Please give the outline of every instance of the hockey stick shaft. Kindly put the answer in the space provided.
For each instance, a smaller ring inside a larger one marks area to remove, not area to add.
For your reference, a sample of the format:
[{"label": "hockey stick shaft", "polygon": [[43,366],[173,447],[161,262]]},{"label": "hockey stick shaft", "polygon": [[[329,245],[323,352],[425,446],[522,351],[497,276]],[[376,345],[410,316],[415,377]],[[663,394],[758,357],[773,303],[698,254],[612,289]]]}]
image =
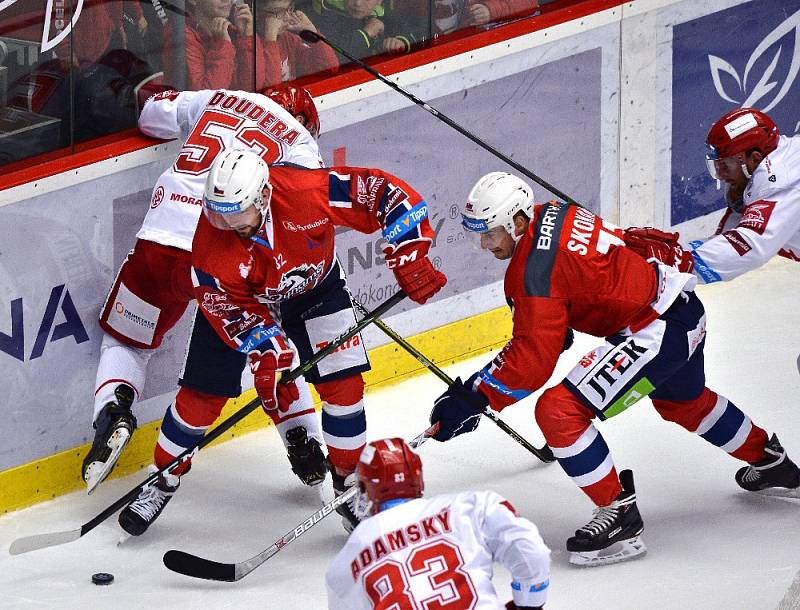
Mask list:
[{"label": "hockey stick shaft", "polygon": [[[261,398],[255,398],[209,432],[194,446],[186,449],[169,463],[98,514],[78,529],[23,537],[13,541],[9,549],[10,554],[15,555],[75,540],[86,534],[136,497],[143,488],[155,483],[159,475],[170,470],[219,437],[261,405]],[[299,377],[309,371],[320,361],[339,348],[342,344],[388,311],[406,297],[405,292],[399,291],[344,333],[338,336],[306,362],[282,375],[279,383],[285,384]]]},{"label": "hockey stick shaft", "polygon": [[304,30],[298,34],[307,42],[322,42],[376,78],[469,139],[500,159],[519,172],[546,189],[564,201],[570,204],[577,204],[575,200],[525,167],[515,161],[475,135],[457,123],[449,117],[426,102],[420,99],[393,81],[383,75],[364,62],[349,53],[320,33]]},{"label": "hockey stick shaft", "polygon": [[[188,576],[201,579],[234,582],[240,580],[271,558],[286,546],[304,534],[323,519],[335,511],[337,507],[351,500],[359,490],[353,486],[291,529],[269,547],[247,560],[235,563],[223,563],[210,560],[178,550],[168,550],[163,557],[163,563],[169,570]],[[413,448],[417,448],[437,432],[438,424],[429,428],[408,443]]]},{"label": "hockey stick shaft", "polygon": [[[378,328],[398,344],[441,380],[449,386],[453,385],[453,380],[445,372],[380,319],[376,319],[374,323]],[[483,411],[484,415],[493,421],[497,426],[541,461],[547,463],[554,462],[555,458],[549,446],[545,445],[541,448],[537,448],[520,435],[500,418],[494,410],[487,406]],[[355,306],[363,315],[368,315],[368,311],[357,299],[352,299]]]}]

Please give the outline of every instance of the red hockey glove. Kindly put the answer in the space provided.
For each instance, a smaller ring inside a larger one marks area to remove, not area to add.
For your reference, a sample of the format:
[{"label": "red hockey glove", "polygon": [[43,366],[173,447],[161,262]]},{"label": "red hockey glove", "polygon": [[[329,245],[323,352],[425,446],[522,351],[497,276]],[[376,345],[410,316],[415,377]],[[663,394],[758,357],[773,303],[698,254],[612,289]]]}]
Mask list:
[{"label": "red hockey glove", "polygon": [[435,269],[427,255],[430,244],[430,240],[414,240],[402,244],[392,251],[390,246],[384,249],[387,266],[392,270],[400,287],[410,299],[420,304],[424,303],[441,289],[447,282],[446,276]]},{"label": "red hockey glove", "polygon": [[624,239],[626,246],[647,260],[655,259],[667,265],[674,267],[682,272],[691,273],[694,266],[694,261],[690,252],[684,250],[678,242],[679,233],[665,232],[652,227],[632,227],[624,230]]},{"label": "red hockey glove", "polygon": [[299,398],[299,392],[294,381],[284,384],[278,384],[278,371],[289,369],[293,358],[293,352],[289,349],[282,337],[278,335],[264,345],[260,346],[260,351],[254,351],[249,354],[249,364],[254,377],[255,388],[261,400],[264,409],[269,410],[277,408],[282,412],[287,411],[290,404]]}]

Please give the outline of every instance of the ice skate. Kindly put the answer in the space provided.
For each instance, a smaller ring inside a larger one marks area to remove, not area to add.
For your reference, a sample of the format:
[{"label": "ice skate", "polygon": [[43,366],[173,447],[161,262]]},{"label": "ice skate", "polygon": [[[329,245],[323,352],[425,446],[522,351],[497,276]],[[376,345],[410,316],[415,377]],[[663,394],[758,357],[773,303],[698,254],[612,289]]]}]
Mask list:
[{"label": "ice skate", "polygon": [[82,472],[89,494],[110,474],[137,426],[137,421],[131,411],[134,395],[133,389],[128,384],[119,384],[114,391],[116,400],[108,403],[102,408],[95,421],[94,426],[96,431],[92,446],[83,461]]},{"label": "ice skate", "polygon": [[625,561],[645,553],[646,548],[640,536],[643,530],[643,523],[637,507],[632,471],[624,469],[620,474],[620,481],[624,490],[609,506],[595,508],[592,520],[587,524],[576,531],[575,536],[567,539],[567,549],[570,553],[569,562],[574,565],[589,567],[604,565]]},{"label": "ice skate", "polygon": [[[342,504],[335,509],[342,517],[342,525],[348,533],[353,531],[360,521],[354,511],[356,495],[350,500]],[[328,466],[331,473],[335,497],[337,497],[346,492],[356,484],[355,472],[345,477],[338,475],[333,465],[328,461]]]},{"label": "ice skate", "polygon": [[[154,483],[146,487],[139,493],[138,497],[120,512],[118,521],[123,530],[132,536],[138,536],[144,533],[159,516],[179,486],[181,477],[164,472]],[[158,470],[155,466],[150,465],[150,475]]]},{"label": "ice skate", "polygon": [[312,486],[320,485],[325,479],[328,469],[325,456],[319,442],[313,438],[308,438],[306,427],[298,426],[286,432],[286,439],[289,444],[287,450],[292,470],[305,485]]},{"label": "ice skate", "polygon": [[788,457],[775,434],[773,434],[764,449],[765,455],[764,459],[758,462],[742,468],[737,471],[735,478],[737,484],[745,490],[766,495],[800,498],[800,470]]}]

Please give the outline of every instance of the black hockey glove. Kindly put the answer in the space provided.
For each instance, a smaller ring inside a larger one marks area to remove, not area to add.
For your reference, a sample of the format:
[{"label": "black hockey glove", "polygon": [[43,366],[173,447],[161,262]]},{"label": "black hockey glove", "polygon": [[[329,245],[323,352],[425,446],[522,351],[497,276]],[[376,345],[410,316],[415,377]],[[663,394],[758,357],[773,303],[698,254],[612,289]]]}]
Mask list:
[{"label": "black hockey glove", "polygon": [[461,434],[474,431],[479,425],[481,414],[489,402],[485,395],[479,391],[472,391],[472,382],[477,375],[473,375],[466,384],[457,377],[449,388],[435,402],[430,417],[431,424],[439,423],[439,429],[433,437],[436,441],[444,442]]},{"label": "black hockey glove", "polygon": [[571,348],[574,342],[574,331],[568,327],[567,330],[561,352],[566,351]]}]

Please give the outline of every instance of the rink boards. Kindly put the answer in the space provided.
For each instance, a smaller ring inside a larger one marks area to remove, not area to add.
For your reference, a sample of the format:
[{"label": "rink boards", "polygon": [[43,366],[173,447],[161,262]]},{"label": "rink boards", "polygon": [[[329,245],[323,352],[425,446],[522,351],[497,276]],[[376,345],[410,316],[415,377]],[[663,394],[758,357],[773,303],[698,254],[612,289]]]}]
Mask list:
[{"label": "rink boards", "polygon": [[[740,2],[721,0],[704,3],[639,0],[391,75],[401,85],[605,218],[615,223],[677,227],[686,239],[704,235],[712,227],[722,200],[704,170],[702,138],[711,122],[735,103],[749,103],[771,112],[785,133],[795,133],[800,125],[797,77],[800,49],[792,45],[800,16],[800,0]],[[78,467],[91,437],[91,403],[100,336],[95,320],[115,272],[130,247],[150,201],[152,184],[176,154],[176,144],[167,142],[0,192],[0,222],[5,229],[0,256],[0,364],[7,439],[0,451],[0,511],[13,510],[79,487]],[[320,96],[323,157],[330,162],[381,167],[405,179],[426,197],[437,236],[430,256],[449,278],[448,286],[428,304],[420,307],[407,302],[386,320],[403,337],[418,336],[426,354],[444,362],[499,346],[506,338],[510,321],[498,283],[504,266],[472,249],[459,225],[458,208],[472,185],[485,172],[507,169],[502,162],[377,81]],[[148,381],[136,413],[141,425],[120,467],[122,474],[148,463],[159,420],[174,394],[188,332],[188,313],[150,362]],[[337,249],[354,294],[369,309],[390,296],[395,280],[382,263],[379,238],[344,230],[337,235]],[[383,383],[411,372],[376,328],[365,333],[374,368],[369,383]],[[535,186],[537,200],[550,198],[543,188]]]}]

